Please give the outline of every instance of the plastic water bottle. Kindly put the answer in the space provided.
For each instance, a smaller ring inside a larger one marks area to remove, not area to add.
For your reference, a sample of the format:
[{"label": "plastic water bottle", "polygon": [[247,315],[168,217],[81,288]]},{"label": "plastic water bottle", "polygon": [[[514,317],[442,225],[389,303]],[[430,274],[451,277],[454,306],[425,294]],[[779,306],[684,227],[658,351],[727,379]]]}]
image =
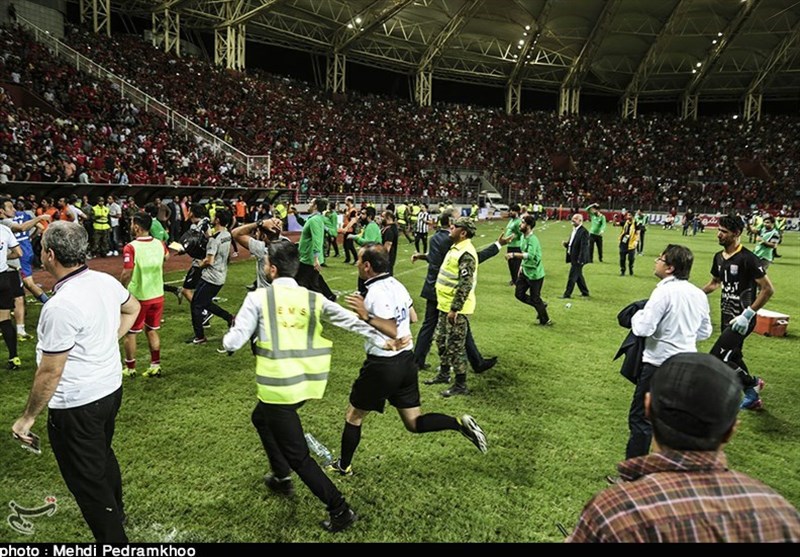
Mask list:
[{"label": "plastic water bottle", "polygon": [[308,446],[311,451],[322,459],[322,464],[326,465],[333,461],[333,456],[327,447],[319,441],[310,433],[306,433],[305,438]]}]

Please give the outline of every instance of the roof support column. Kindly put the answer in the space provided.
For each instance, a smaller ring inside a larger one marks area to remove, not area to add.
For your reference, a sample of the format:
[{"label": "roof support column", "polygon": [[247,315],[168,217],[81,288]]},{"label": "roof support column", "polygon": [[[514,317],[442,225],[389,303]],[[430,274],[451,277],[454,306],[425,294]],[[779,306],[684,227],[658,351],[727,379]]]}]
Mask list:
[{"label": "roof support column", "polygon": [[416,73],[415,88],[415,100],[418,105],[422,107],[430,107],[432,103],[432,71],[428,70],[421,70]]},{"label": "roof support column", "polygon": [[214,61],[215,65],[224,67],[228,69],[241,70],[245,68],[245,32],[246,27],[243,23],[242,25],[230,26],[214,30]]},{"label": "roof support column", "polygon": [[521,83],[508,83],[506,87],[506,115],[520,114],[521,110]]},{"label": "roof support column", "polygon": [[560,90],[559,101],[559,116],[562,116],[566,114],[579,114],[580,88],[576,87],[566,87],[562,86]]},{"label": "roof support column", "polygon": [[83,24],[89,20],[90,18],[89,12],[91,0],[79,0],[79,5],[80,23]]},{"label": "roof support column", "polygon": [[622,120],[637,119],[638,103],[638,95],[631,96],[626,96],[623,98],[622,109]]},{"label": "roof support column", "polygon": [[329,92],[337,94],[345,94],[346,62],[346,55],[333,52],[328,58],[327,63],[326,88]]},{"label": "roof support column", "polygon": [[750,93],[745,96],[744,119],[750,121],[754,119],[760,122],[761,116],[762,94]]},{"label": "roof support column", "polygon": [[696,121],[698,116],[698,111],[699,97],[696,93],[695,95],[685,94],[683,97],[681,115],[682,119],[686,120],[690,119]]},{"label": "roof support column", "polygon": [[152,12],[152,40],[154,46],[159,46],[160,40],[163,40],[163,49],[165,53],[174,52],[180,58],[180,14],[167,9],[160,12]]},{"label": "roof support column", "polygon": [[110,0],[92,0],[92,13],[93,29],[95,33],[99,33],[104,32],[109,37],[111,36],[110,25],[110,19],[111,11]]}]

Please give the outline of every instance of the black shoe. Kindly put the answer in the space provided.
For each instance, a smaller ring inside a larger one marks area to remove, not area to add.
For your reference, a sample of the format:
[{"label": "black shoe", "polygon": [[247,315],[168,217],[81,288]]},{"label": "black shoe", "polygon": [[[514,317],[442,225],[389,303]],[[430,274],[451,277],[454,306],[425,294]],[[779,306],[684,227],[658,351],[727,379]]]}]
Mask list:
[{"label": "black shoe", "polygon": [[605,479],[610,485],[614,485],[622,483],[624,480],[619,476],[606,475]]},{"label": "black shoe", "polygon": [[280,479],[271,473],[264,476],[264,482],[267,488],[274,493],[288,497],[294,495],[294,489],[292,480],[289,478]]},{"label": "black shoe", "polygon": [[255,283],[253,283],[253,284],[245,286],[246,290],[250,292],[251,292],[255,291],[257,287]]},{"label": "black shoe", "polygon": [[192,338],[186,340],[184,344],[190,344],[195,345],[204,344],[208,341],[205,337],[199,338],[192,337]]},{"label": "black shoe", "polygon": [[446,398],[458,395],[466,395],[470,393],[469,389],[463,384],[456,383],[448,389],[441,392],[441,395]]},{"label": "black shoe", "polygon": [[424,381],[424,384],[428,385],[439,384],[446,384],[450,383],[451,379],[449,373],[444,373],[440,371],[437,375],[430,379]]},{"label": "black shoe", "polygon": [[460,428],[460,432],[474,444],[482,453],[486,453],[487,449],[487,444],[485,435],[483,431],[471,415],[464,414],[458,421]]},{"label": "black shoe", "polygon": [[548,321],[546,322],[539,323],[540,326],[552,326],[555,324],[553,320],[552,319],[548,319]]},{"label": "black shoe", "polygon": [[354,522],[358,520],[358,516],[351,508],[347,507],[345,510],[335,515],[331,513],[330,518],[320,522],[321,526],[327,531],[333,533],[338,533],[350,527]]},{"label": "black shoe", "polygon": [[581,293],[581,296],[584,297],[590,297],[590,293],[586,292],[588,293]]},{"label": "black shoe", "polygon": [[562,295],[557,297],[560,299],[571,299],[571,296],[566,295]]},{"label": "black shoe", "polygon": [[430,364],[424,363],[423,364],[418,366],[420,370],[427,371],[431,369],[431,368]]},{"label": "black shoe", "polygon": [[480,365],[474,368],[474,372],[479,374],[489,370],[496,365],[498,357],[490,357],[492,358],[484,359]]}]

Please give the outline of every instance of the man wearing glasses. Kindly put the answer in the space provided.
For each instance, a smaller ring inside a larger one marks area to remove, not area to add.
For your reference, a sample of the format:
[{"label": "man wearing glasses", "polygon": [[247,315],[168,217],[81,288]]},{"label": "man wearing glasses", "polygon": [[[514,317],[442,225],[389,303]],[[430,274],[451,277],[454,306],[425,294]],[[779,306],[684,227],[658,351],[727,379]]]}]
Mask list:
[{"label": "man wearing glasses", "polygon": [[668,358],[678,353],[697,352],[696,342],[710,337],[712,330],[708,300],[703,291],[688,281],[693,263],[693,254],[687,247],[669,244],[655,262],[654,273],[660,280],[644,307],[632,316],[631,328],[634,335],[645,338],[641,372],[638,377],[629,413],[629,423],[630,435],[626,450],[626,459],[649,454],[653,428],[645,416],[644,403],[645,393],[649,391],[650,379],[657,368]]}]

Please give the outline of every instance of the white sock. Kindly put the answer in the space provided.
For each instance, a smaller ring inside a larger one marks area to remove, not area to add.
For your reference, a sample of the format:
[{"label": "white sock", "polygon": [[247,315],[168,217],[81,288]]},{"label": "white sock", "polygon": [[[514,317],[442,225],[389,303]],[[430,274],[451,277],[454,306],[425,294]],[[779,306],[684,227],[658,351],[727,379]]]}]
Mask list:
[{"label": "white sock", "polygon": [[17,330],[17,334],[20,335],[25,335],[26,333],[25,326],[24,324],[20,325],[19,324],[16,326]]}]

